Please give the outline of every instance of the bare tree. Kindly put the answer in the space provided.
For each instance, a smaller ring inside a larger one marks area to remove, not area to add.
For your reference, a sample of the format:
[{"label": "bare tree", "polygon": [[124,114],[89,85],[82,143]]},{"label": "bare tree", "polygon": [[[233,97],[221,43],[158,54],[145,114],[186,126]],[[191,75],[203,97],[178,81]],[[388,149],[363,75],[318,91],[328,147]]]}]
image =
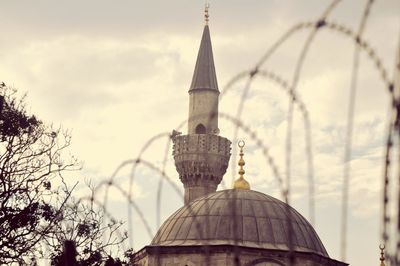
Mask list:
[{"label": "bare tree", "polygon": [[[51,261],[51,265],[62,265],[63,255],[63,243],[67,242],[74,243],[77,265],[102,265],[107,262],[110,263],[115,260],[110,256],[122,253],[121,245],[127,238],[127,232],[120,232],[123,221],[116,221],[114,218],[106,219],[105,213],[101,207],[94,206],[93,202],[81,201],[76,201],[72,198],[61,208],[62,218],[45,238],[47,245],[52,250]],[[66,201],[64,199],[59,200],[61,205]],[[117,258],[115,264],[120,260]]]},{"label": "bare tree", "polygon": [[19,264],[26,263],[27,259],[36,256],[39,251],[36,246],[53,227],[60,214],[60,209],[55,208],[50,204],[52,197],[57,191],[52,188],[52,184],[63,182],[62,172],[75,170],[80,167],[76,159],[71,156],[64,157],[63,153],[70,144],[71,138],[69,133],[60,129],[54,129],[47,127],[33,115],[28,115],[25,109],[24,96],[20,100],[16,96],[16,91],[0,82],[0,229],[0,264],[9,264],[14,262]]}]

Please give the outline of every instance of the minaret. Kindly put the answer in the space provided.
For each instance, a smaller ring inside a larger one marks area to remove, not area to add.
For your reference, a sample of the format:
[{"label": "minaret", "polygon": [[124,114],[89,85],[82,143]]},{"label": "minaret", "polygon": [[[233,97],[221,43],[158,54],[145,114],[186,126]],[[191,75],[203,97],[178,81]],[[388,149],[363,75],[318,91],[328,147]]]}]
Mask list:
[{"label": "minaret", "polygon": [[213,55],[208,21],[209,17],[208,12],[208,5],[206,5],[205,14],[205,24],[192,81],[189,91],[189,104],[188,135],[174,135],[173,138],[174,145],[173,152],[176,168],[179,174],[180,179],[184,185],[185,191],[185,204],[199,197],[215,192],[225,173],[229,162],[231,142],[227,139],[219,136],[218,121],[218,101],[219,93]]}]

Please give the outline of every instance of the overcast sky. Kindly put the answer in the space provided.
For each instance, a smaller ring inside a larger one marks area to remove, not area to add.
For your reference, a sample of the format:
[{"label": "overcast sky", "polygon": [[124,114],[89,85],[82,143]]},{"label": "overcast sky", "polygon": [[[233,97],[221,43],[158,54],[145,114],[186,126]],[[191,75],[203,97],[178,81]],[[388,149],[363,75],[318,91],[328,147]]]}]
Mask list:
[{"label": "overcast sky", "polygon": [[[90,179],[96,182],[107,179],[123,160],[135,158],[146,141],[158,133],[171,131],[188,117],[188,92],[204,24],[203,19],[204,1],[185,0],[115,1],[94,0],[80,1],[61,1],[39,0],[35,1],[0,1],[0,80],[28,94],[29,110],[46,122],[72,130],[73,144],[70,151],[84,162],[83,170],[73,175],[70,182],[80,181],[78,196],[85,196],[84,181]],[[307,57],[298,87],[299,94],[309,111],[311,120],[316,186],[316,230],[332,258],[340,259],[340,216],[347,109],[354,44],[348,38],[323,28],[318,34]],[[356,105],[350,197],[350,206],[347,261],[352,265],[377,265],[379,255],[380,209],[383,144],[387,126],[389,97],[381,80],[370,60],[362,52]],[[275,0],[222,0],[211,1],[210,28],[220,91],[235,74],[252,68],[272,44],[295,23],[317,19],[331,1],[316,0],[290,1]],[[288,103],[287,96],[280,87],[262,78],[257,78],[251,87],[242,118],[269,148],[281,174],[285,174],[285,146]],[[400,2],[395,0],[375,1],[364,35],[383,60],[383,65],[392,75],[400,25]],[[292,205],[308,219],[308,193],[303,120],[297,109],[294,116],[292,167]],[[240,131],[239,136],[246,140],[246,175],[253,188],[281,199],[276,179],[261,152],[249,136]],[[277,50],[264,67],[277,73],[289,81],[292,77],[296,61],[309,31],[305,30],[295,34]],[[160,175],[140,166],[135,183],[135,198],[142,207],[155,234],[157,229],[156,214],[156,195]],[[329,19],[357,29],[366,0],[344,1],[334,10]],[[244,85],[243,81],[235,84],[221,102],[220,111],[231,115],[235,114]],[[182,204],[182,199],[168,185],[164,185],[161,222]],[[164,156],[167,139],[163,138],[153,143],[143,157],[160,166]],[[139,249],[151,241],[134,212],[133,248]],[[126,220],[126,201],[114,189],[108,203],[116,216]],[[220,119],[221,135],[233,139],[233,125],[227,120]],[[181,188],[170,151],[166,172]],[[126,188],[130,167],[126,167],[118,175],[118,182]],[[227,171],[224,181],[227,188],[231,183],[231,170]]]}]

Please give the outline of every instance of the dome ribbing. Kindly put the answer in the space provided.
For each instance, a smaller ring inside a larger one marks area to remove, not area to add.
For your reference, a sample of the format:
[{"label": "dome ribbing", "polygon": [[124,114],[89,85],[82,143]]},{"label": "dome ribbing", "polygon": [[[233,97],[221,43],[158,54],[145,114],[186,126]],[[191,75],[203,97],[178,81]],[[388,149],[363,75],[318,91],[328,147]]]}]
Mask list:
[{"label": "dome ribbing", "polygon": [[[316,253],[325,257],[329,257],[323,245],[315,231],[308,221],[294,209],[283,202],[272,197],[259,192],[248,190],[224,190],[216,192],[195,200],[181,208],[168,218],[160,228],[151,245],[155,246],[230,245],[277,250],[289,250],[289,231],[292,230],[292,244],[295,251]],[[288,227],[290,222],[292,228]]]}]

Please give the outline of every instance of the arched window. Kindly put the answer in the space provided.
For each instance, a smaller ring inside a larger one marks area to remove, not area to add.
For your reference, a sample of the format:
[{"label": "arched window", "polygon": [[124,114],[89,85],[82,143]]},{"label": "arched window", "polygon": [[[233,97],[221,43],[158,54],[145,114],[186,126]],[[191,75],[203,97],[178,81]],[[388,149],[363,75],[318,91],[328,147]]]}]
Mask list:
[{"label": "arched window", "polygon": [[198,124],[195,129],[195,133],[198,134],[206,134],[206,129],[204,125],[202,124]]}]

